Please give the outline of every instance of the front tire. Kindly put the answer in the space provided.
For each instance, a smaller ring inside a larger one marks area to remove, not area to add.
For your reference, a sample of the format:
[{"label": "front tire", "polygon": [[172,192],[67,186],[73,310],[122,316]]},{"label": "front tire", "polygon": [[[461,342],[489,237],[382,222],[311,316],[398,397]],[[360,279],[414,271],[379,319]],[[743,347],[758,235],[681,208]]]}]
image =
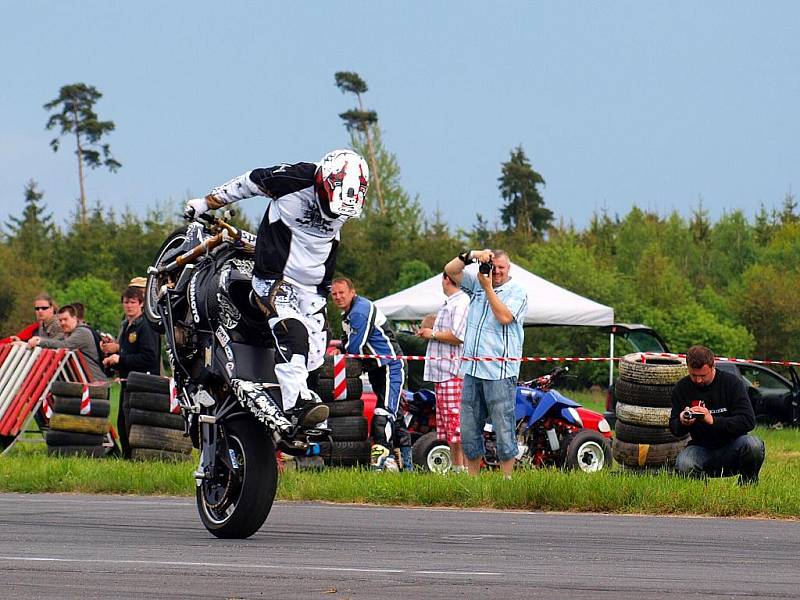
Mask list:
[{"label": "front tire", "polygon": [[[157,300],[160,287],[166,282],[164,276],[157,276],[152,274],[148,274],[146,282],[144,297],[144,312],[147,318],[160,333],[164,333],[164,328],[161,317],[157,308]],[[159,267],[167,263],[167,256],[172,257],[175,251],[181,247],[186,241],[187,237],[186,228],[181,228],[169,235],[161,247],[152,266]]]},{"label": "front tire", "polygon": [[436,430],[423,435],[413,444],[412,449],[413,462],[415,466],[419,466],[422,470],[441,474],[446,473],[452,469],[452,458],[449,446],[445,441],[437,439],[437,435]]},{"label": "front tire", "polygon": [[562,463],[565,468],[579,470],[589,473],[597,472],[611,467],[612,459],[611,448],[605,437],[593,430],[583,429],[572,434],[567,438]]},{"label": "front tire", "polygon": [[223,425],[226,443],[221,439],[217,446],[219,453],[232,451],[237,468],[231,468],[232,461],[224,456],[218,456],[216,461],[217,467],[210,479],[204,479],[196,490],[197,505],[201,520],[208,531],[218,538],[244,539],[254,534],[262,525],[270,512],[277,490],[277,466],[274,446],[265,428],[253,419],[236,419]]}]

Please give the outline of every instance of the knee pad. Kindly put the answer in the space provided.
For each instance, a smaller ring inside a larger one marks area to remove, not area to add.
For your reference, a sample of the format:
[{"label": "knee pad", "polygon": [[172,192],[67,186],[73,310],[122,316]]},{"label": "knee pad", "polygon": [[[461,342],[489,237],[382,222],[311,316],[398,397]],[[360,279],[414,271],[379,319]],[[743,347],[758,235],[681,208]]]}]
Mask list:
[{"label": "knee pad", "polygon": [[391,450],[393,447],[393,422],[389,416],[381,413],[386,413],[380,409],[376,409],[373,415],[370,426],[373,443],[381,445]]},{"label": "knee pad", "polygon": [[275,324],[272,330],[277,343],[276,363],[291,362],[292,355],[301,355],[307,359],[309,350],[308,331],[302,322],[297,319],[291,318],[287,318],[282,320]]}]

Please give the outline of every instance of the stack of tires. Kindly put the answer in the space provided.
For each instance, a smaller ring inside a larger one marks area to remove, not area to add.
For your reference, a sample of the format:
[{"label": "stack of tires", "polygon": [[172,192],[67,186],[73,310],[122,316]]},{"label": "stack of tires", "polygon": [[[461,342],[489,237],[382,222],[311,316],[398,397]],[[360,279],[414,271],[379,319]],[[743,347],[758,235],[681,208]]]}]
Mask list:
[{"label": "stack of tires", "polygon": [[50,392],[52,396],[51,405],[53,413],[50,419],[49,428],[44,435],[49,455],[64,456],[103,457],[111,448],[103,445],[107,441],[110,428],[109,415],[110,411],[109,388],[106,384],[89,385],[89,412],[82,416],[81,407],[84,384],[70,382],[56,381],[51,384]]},{"label": "stack of tires", "polygon": [[368,424],[364,414],[364,403],[361,398],[363,391],[363,384],[360,377],[362,371],[360,361],[353,359],[345,359],[346,390],[346,398],[336,400],[334,396],[334,362],[332,356],[326,356],[320,372],[316,391],[329,409],[328,426],[331,430],[331,442],[322,442],[320,450],[325,464],[331,466],[349,466],[370,465],[370,444],[368,438]]},{"label": "stack of tires", "polygon": [[684,449],[688,441],[688,436],[679,439],[674,437],[668,427],[671,408],[671,395],[675,383],[687,374],[685,359],[674,357],[652,357],[635,352],[622,358],[619,365],[619,377],[615,384],[616,418],[615,435],[612,446],[613,458],[622,465],[633,468],[658,468],[672,465],[680,451]]},{"label": "stack of tires", "polygon": [[128,377],[123,402],[128,430],[128,442],[131,449],[131,458],[138,460],[168,460],[177,461],[191,458],[192,445],[189,437],[184,435],[185,428],[183,415],[170,413],[170,387],[168,378],[141,373],[131,372]]}]

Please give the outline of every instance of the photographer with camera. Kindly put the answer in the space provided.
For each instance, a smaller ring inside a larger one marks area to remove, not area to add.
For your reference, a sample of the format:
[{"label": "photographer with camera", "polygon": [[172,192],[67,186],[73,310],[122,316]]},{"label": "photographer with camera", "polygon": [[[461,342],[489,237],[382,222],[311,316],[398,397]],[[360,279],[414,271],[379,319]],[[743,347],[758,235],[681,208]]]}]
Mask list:
[{"label": "photographer with camera", "polygon": [[[465,251],[445,265],[445,274],[468,295],[470,299],[463,349],[463,357],[521,358],[523,338],[523,322],[528,300],[526,290],[509,276],[510,262],[505,250]],[[481,458],[485,453],[483,434],[484,427],[489,421],[493,425],[497,441],[497,454],[503,474],[510,479],[517,453],[515,411],[516,383],[520,368],[519,361],[494,360],[488,361],[463,361],[460,372],[464,375],[460,416],[462,446],[470,475],[477,475],[480,471]],[[476,260],[480,263],[477,276],[465,270],[466,266]]]},{"label": "photographer with camera", "polygon": [[711,350],[703,346],[695,345],[687,351],[686,359],[689,374],[676,384],[672,393],[672,408],[669,426],[674,436],[682,437],[688,433],[692,436],[689,445],[677,457],[675,468],[677,473],[692,477],[719,477],[740,475],[739,484],[755,484],[765,457],[764,441],[747,433],[755,427],[755,416],[744,384],[738,376],[715,368],[715,357]]}]

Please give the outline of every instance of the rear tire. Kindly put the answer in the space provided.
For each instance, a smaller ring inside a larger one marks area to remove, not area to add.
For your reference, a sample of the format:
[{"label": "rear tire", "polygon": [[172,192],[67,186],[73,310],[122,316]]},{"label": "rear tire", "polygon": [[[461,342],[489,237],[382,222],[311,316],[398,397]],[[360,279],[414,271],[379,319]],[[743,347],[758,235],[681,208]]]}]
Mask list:
[{"label": "rear tire", "polygon": [[217,447],[222,451],[232,450],[239,468],[232,469],[218,457],[216,471],[196,488],[197,505],[201,520],[208,531],[218,538],[244,539],[254,534],[263,524],[271,510],[277,487],[277,465],[274,446],[265,428],[252,418],[232,420],[223,426],[228,444],[221,444]]}]

